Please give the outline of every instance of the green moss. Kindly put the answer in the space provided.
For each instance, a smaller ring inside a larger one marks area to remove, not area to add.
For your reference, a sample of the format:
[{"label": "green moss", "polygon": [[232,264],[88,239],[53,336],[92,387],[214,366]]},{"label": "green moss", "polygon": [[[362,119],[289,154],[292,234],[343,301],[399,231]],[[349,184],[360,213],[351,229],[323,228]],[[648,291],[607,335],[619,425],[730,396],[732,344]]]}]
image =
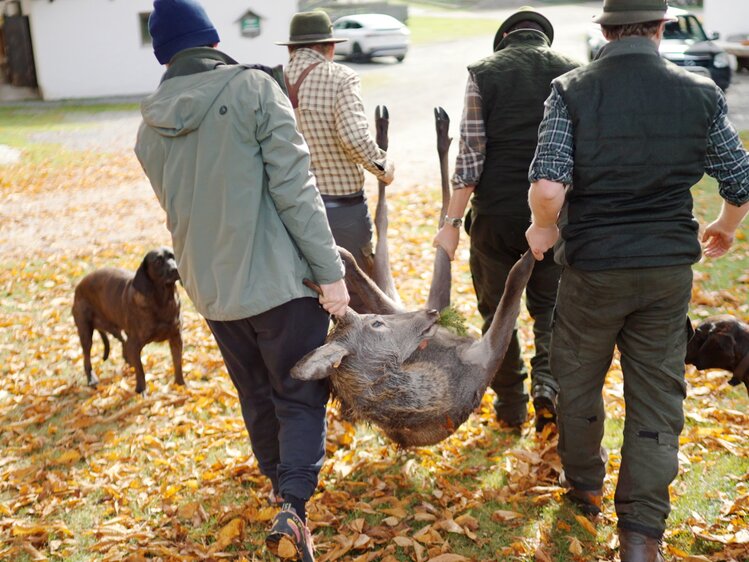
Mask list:
[{"label": "green moss", "polygon": [[460,336],[467,336],[467,326],[465,318],[453,307],[447,307],[440,312],[439,325],[448,329]]}]

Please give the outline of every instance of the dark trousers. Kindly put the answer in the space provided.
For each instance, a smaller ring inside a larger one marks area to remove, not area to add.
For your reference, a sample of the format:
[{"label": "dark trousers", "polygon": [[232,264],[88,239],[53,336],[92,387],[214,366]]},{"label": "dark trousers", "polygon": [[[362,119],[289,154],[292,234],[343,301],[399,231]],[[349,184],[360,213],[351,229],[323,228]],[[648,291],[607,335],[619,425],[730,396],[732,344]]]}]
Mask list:
[{"label": "dark trousers", "polygon": [[[470,231],[470,267],[478,303],[478,308],[483,320],[483,333],[489,328],[502,295],[511,268],[528,248],[525,233],[529,225],[529,220],[501,216],[473,215]],[[536,262],[526,289],[526,304],[534,323],[535,354],[531,361],[531,387],[541,384],[558,389],[549,365],[549,353],[551,337],[551,325],[561,267],[554,263],[552,253],[550,251],[541,262]],[[527,375],[521,354],[521,347],[515,330],[505,357],[491,384],[492,389],[497,393],[497,411],[516,409],[526,404],[528,397],[524,390],[524,381]]]},{"label": "dark trousers", "polygon": [[252,448],[261,472],[271,480],[274,490],[282,496],[292,495],[306,501],[311,497],[317,485],[319,472],[324,461],[326,425],[326,406],[329,395],[328,380],[303,382],[290,378],[290,369],[306,354],[324,343],[329,323],[329,317],[314,298],[299,298],[255,316],[235,321],[207,321],[221,352],[229,374],[238,392],[242,413],[250,438]]},{"label": "dark trousers", "polygon": [[[326,204],[326,212],[331,230],[336,244],[348,250],[354,257],[359,267],[368,275],[372,275],[374,255],[372,240],[373,236],[373,227],[365,197],[356,198],[356,203],[349,205],[331,206],[330,200],[335,198],[324,197]],[[356,311],[364,310],[363,301],[353,290],[350,294],[351,300],[349,306]]]},{"label": "dark trousers", "polygon": [[686,319],[692,284],[691,265],[668,267],[598,271],[594,272],[565,268],[560,281],[552,339],[551,368],[560,387],[558,402],[559,451],[566,479],[575,487],[584,490],[601,489],[606,471],[606,451],[601,447],[605,416],[602,390],[616,344],[620,351],[626,413],[621,461],[615,497],[619,526],[659,538],[665,529],[665,521],[670,511],[669,486],[678,473],[678,438],[684,423],[682,404],[686,394],[684,367],[687,339]]}]

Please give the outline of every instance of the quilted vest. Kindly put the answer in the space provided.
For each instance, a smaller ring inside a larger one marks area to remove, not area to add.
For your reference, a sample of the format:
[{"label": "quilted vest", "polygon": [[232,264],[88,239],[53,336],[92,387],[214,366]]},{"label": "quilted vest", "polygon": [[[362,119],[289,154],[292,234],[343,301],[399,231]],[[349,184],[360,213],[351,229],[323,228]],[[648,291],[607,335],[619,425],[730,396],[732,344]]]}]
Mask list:
[{"label": "quilted vest", "polygon": [[551,50],[546,35],[534,30],[518,30],[503,39],[495,53],[469,66],[481,94],[483,118],[487,139],[485,164],[480,180],[474,192],[472,203],[473,212],[480,214],[531,217],[527,200],[529,187],[528,170],[536,149],[538,128],[543,116],[544,102],[550,93],[551,80],[577,67],[578,63]]},{"label": "quilted vest", "polygon": [[573,184],[560,219],[562,241],[556,250],[557,261],[585,270],[651,267],[690,264],[699,260],[701,250],[697,235],[698,225],[692,214],[691,187],[703,177],[708,133],[717,110],[718,90],[711,80],[692,74],[661,58],[654,42],[642,37],[629,37],[606,45],[597,60],[554,81],[567,105],[574,130],[574,161]]}]

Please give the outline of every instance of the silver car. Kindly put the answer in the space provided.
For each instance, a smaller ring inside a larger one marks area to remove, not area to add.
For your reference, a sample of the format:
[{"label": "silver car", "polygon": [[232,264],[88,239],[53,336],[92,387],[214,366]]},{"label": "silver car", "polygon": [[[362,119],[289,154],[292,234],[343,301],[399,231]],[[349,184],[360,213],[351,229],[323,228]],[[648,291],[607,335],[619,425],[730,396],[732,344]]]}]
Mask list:
[{"label": "silver car", "polygon": [[357,14],[342,17],[336,20],[333,25],[333,33],[336,38],[348,38],[348,42],[336,43],[335,53],[355,61],[365,61],[377,56],[394,56],[398,62],[403,61],[408,51],[410,40],[410,30],[402,23],[394,17],[383,14]]}]

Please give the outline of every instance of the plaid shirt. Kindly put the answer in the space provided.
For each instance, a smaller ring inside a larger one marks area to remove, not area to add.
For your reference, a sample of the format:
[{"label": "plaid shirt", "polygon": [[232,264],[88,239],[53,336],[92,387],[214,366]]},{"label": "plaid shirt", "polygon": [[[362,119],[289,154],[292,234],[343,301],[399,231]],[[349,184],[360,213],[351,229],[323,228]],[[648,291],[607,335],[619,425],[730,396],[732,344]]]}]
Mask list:
[{"label": "plaid shirt", "polygon": [[342,196],[354,194],[362,190],[364,182],[363,168],[381,178],[385,170],[377,167],[376,163],[384,167],[386,153],[378,148],[370,132],[360,95],[359,76],[347,67],[327,60],[323,55],[313,49],[303,48],[293,52],[285,71],[289,84],[294,84],[309,65],[317,62],[321,63],[308,74],[298,91],[299,106],[296,111],[297,123],[309,147],[311,155],[311,170],[316,177],[319,190],[324,195]]},{"label": "plaid shirt", "polygon": [[473,74],[469,73],[469,77],[467,82],[464,101],[464,107],[460,127],[460,137],[459,152],[456,159],[455,170],[452,180],[453,189],[461,189],[467,187],[475,187],[478,183],[484,167],[486,148],[486,133],[483,119],[481,95]]},{"label": "plaid shirt", "polygon": [[[719,191],[722,198],[732,205],[739,206],[749,201],[749,154],[744,148],[738,135],[727,117],[727,105],[724,94],[719,90],[719,103],[708,133],[707,148],[704,164],[705,172],[719,182]],[[574,161],[573,125],[567,107],[555,84],[551,93],[545,104],[545,113],[539,129],[539,140],[534,158],[529,171],[529,182],[535,182],[541,178],[571,186]]]}]

